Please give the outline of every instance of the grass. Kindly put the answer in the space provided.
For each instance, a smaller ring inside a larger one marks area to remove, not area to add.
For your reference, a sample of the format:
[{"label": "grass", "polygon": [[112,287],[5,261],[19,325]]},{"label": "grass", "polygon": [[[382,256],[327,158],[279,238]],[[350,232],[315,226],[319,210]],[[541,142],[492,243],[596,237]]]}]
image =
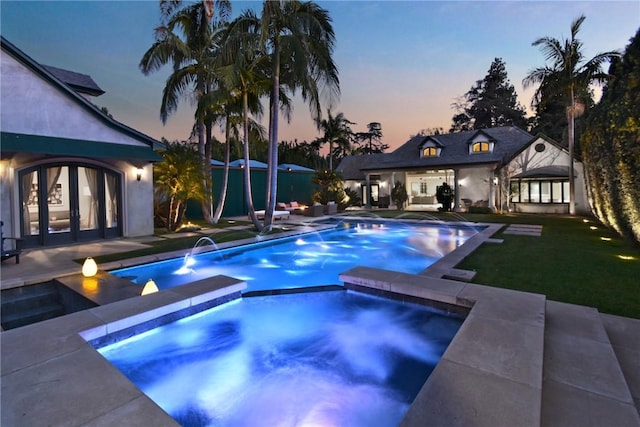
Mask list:
[{"label": "grass", "polygon": [[[580,217],[512,214],[463,214],[464,219],[475,222],[538,224],[543,226],[542,237],[536,237],[502,234],[502,230],[493,237],[505,240],[502,244],[484,244],[456,267],[476,271],[474,283],[542,294],[551,300],[593,307],[604,313],[614,314],[627,317],[640,318],[640,248],[622,239],[593,220]],[[200,236],[173,238],[151,243],[151,247],[130,252],[96,257],[99,263],[177,250],[189,250]],[[427,218],[455,221],[462,220],[457,214],[436,212],[400,212],[392,210],[373,211],[378,217]],[[223,230],[209,236],[217,243],[253,237],[256,233],[250,230]],[[224,228],[235,225],[251,225],[251,222],[224,222],[214,228]],[[204,227],[213,227],[200,223]]]}]

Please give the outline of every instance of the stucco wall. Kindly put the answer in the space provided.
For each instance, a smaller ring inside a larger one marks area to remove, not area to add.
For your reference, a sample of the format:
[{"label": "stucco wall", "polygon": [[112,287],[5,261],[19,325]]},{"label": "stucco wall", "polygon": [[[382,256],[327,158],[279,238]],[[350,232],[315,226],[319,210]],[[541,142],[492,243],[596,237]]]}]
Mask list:
[{"label": "stucco wall", "polygon": [[[512,176],[535,169],[548,166],[559,166],[570,167],[570,160],[568,152],[562,149],[555,144],[548,141],[542,138],[539,138],[532,143],[520,154],[513,159],[506,167],[508,176]],[[590,208],[587,201],[587,196],[586,183],[584,175],[584,169],[582,163],[574,160],[575,192],[576,213],[581,214],[590,214]],[[528,207],[522,206],[521,211],[527,208],[527,212],[541,212],[539,208]],[[541,211],[552,213],[557,213],[555,209],[550,205],[543,204],[540,206],[549,206],[548,210]],[[536,151],[536,145],[541,144],[545,147],[543,151]]]},{"label": "stucco wall", "polygon": [[137,182],[135,169],[130,165],[124,168],[125,173],[124,182],[124,205],[128,207],[123,230],[124,237],[132,237],[152,235],[154,231],[153,194],[153,178],[152,165],[149,164],[143,168],[143,172],[141,180]]},{"label": "stucco wall", "polygon": [[464,208],[464,205],[461,199],[470,199],[474,205],[475,204],[486,206],[485,201],[488,205],[489,195],[489,189],[491,168],[488,166],[480,166],[482,167],[466,168],[459,169],[458,174],[458,182],[459,199]]},{"label": "stucco wall", "polygon": [[0,102],[1,106],[0,117],[3,132],[19,133],[96,141],[141,146],[147,146],[142,142],[138,141],[106,125],[82,107],[72,97],[43,79],[9,55],[3,51],[0,57]]}]

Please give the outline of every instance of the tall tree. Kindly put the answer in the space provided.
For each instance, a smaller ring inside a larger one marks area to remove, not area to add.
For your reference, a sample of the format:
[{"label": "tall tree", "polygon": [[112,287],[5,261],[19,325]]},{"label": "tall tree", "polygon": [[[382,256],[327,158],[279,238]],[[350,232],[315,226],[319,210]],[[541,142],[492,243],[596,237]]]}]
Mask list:
[{"label": "tall tree", "polygon": [[[382,135],[383,137],[381,124],[378,122],[372,122],[367,125],[367,132],[360,132],[355,134],[355,141],[359,146],[355,149],[353,154],[364,154],[383,153],[390,146],[381,142]],[[362,145],[367,142],[367,145]]]},{"label": "tall tree", "polygon": [[539,84],[534,99],[540,100],[543,96],[552,93],[560,94],[566,108],[568,145],[570,159],[569,186],[570,199],[569,210],[571,215],[575,215],[575,179],[574,174],[575,142],[575,118],[583,113],[585,105],[585,97],[590,97],[590,85],[594,83],[604,83],[610,76],[602,70],[603,64],[620,56],[619,52],[613,51],[599,53],[589,60],[584,60],[583,45],[577,36],[582,24],[586,18],[582,15],[571,24],[570,38],[560,40],[550,37],[543,37],[533,41],[532,46],[538,46],[550,64],[531,70],[523,80],[524,88]]},{"label": "tall tree", "polygon": [[508,79],[505,63],[501,58],[495,58],[490,67],[486,76],[481,80],[476,81],[475,85],[454,105],[458,112],[453,118],[450,132],[504,126],[516,126],[527,129],[527,121],[524,108],[517,100],[517,95],[513,86]]},{"label": "tall tree", "polygon": [[638,30],[626,49],[621,61],[614,61],[610,69],[613,78],[605,88],[601,100],[590,115],[582,139],[585,168],[589,186],[593,213],[605,224],[613,228],[620,234],[640,243],[640,30]]},{"label": "tall tree", "polygon": [[[144,54],[139,65],[142,72],[147,75],[158,70],[168,63],[172,64],[173,71],[166,81],[161,104],[160,115],[162,121],[165,125],[169,115],[176,111],[180,99],[184,97],[199,100],[209,90],[211,83],[211,62],[214,31],[210,24],[210,19],[203,2],[183,6],[180,0],[160,0],[161,23],[155,30],[155,42]],[[198,151],[205,170],[210,171],[211,138],[207,138],[204,116],[196,113],[196,123],[198,138]],[[207,197],[202,205],[204,219],[212,223],[212,189],[205,187]],[[225,16],[226,11],[230,11],[230,1],[216,1],[221,16]]]},{"label": "tall tree", "polygon": [[329,109],[327,113],[327,119],[317,119],[316,124],[319,131],[323,134],[318,140],[323,144],[329,143],[329,170],[333,172],[333,159],[337,154],[340,158],[350,154],[351,142],[353,133],[349,125],[356,124],[347,119],[341,111],[334,117]]},{"label": "tall tree", "polygon": [[335,35],[328,12],[313,2],[309,2],[276,0],[277,1],[264,1],[261,16],[261,35],[265,50],[271,59],[272,73],[272,86],[270,95],[269,128],[269,148],[267,202],[264,225],[268,231],[271,227],[276,203],[278,155],[278,134],[281,85],[293,93],[299,89],[303,100],[308,101],[313,118],[320,118],[321,110],[320,102],[322,95],[328,96],[331,104],[334,97],[339,94],[339,82],[337,68],[332,58],[335,41]]}]

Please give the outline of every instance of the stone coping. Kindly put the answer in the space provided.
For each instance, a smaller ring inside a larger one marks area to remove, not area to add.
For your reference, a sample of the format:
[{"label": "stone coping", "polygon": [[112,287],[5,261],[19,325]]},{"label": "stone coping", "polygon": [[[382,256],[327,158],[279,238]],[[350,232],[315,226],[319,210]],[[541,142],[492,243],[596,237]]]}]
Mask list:
[{"label": "stone coping", "polygon": [[400,425],[406,427],[430,425],[439,426],[495,426],[499,425],[540,426],[542,398],[545,296],[465,283],[432,277],[361,267],[357,267],[339,275],[347,288],[353,285],[470,308],[468,316],[407,412]]},{"label": "stone coping", "polygon": [[120,339],[240,297],[247,283],[224,276],[218,276],[153,294],[132,298],[0,333],[1,367],[1,425],[22,426],[40,425],[44,419],[50,425],[82,426],[87,425],[133,425],[178,426],[176,422],[105,359],[98,352],[90,342],[106,344],[115,339]]},{"label": "stone coping", "polygon": [[[178,424],[98,353],[90,343],[119,334],[129,335],[154,326],[153,321],[174,321],[170,316],[190,308],[197,310],[209,308],[204,303],[238,297],[247,284],[222,275],[143,297],[137,297],[9,331],[0,334],[2,354],[2,425],[35,425],[44,418],[54,425],[116,425],[131,424],[167,426]],[[402,421],[401,426],[448,425],[495,426],[509,420],[511,425],[540,425],[540,408],[542,376],[542,351],[545,296],[461,283],[443,279],[358,267],[340,275],[347,288],[353,285],[419,298],[470,308],[468,316]]]}]

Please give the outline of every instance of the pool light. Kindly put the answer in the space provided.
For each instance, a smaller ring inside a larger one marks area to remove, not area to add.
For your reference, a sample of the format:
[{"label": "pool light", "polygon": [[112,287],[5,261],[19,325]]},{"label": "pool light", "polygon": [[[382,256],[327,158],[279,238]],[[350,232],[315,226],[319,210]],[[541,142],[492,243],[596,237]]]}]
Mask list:
[{"label": "pool light", "polygon": [[146,283],[141,293],[142,296],[158,292],[159,290],[155,282],[151,279],[149,279]]},{"label": "pool light", "polygon": [[87,257],[84,262],[82,268],[82,273],[84,277],[92,277],[96,275],[98,269],[97,265],[95,261],[92,257]]}]

